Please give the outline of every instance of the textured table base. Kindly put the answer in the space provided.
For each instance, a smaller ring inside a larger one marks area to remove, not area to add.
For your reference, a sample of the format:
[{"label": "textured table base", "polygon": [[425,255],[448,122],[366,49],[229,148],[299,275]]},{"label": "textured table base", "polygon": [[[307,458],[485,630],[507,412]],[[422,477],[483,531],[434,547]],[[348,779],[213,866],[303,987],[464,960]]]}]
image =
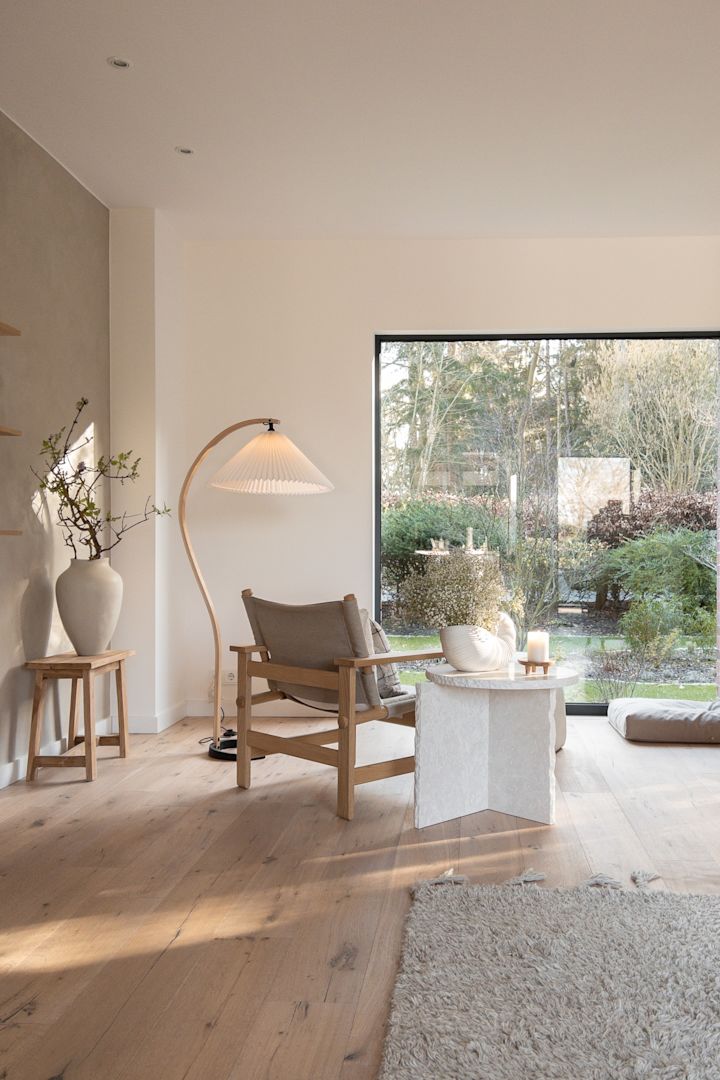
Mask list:
[{"label": "textured table base", "polygon": [[554,821],[555,789],[555,689],[513,690],[489,690],[442,686],[427,682],[418,685],[415,786],[415,826],[419,828],[488,809],[548,824]]}]

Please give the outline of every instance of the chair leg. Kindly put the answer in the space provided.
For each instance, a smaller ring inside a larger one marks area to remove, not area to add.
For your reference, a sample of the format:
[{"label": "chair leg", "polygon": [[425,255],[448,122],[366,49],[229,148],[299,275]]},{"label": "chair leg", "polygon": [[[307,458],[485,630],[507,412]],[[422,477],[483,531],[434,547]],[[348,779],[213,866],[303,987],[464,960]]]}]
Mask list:
[{"label": "chair leg", "polygon": [[248,653],[238,652],[237,709],[237,786],[247,790],[251,784],[251,753],[247,743],[247,735],[251,728],[252,700],[252,679],[248,672],[249,658]]},{"label": "chair leg", "polygon": [[337,816],[351,821],[354,814],[354,777],[356,754],[356,670],[352,668],[341,668],[339,675],[339,717],[340,735],[338,743],[338,773]]}]

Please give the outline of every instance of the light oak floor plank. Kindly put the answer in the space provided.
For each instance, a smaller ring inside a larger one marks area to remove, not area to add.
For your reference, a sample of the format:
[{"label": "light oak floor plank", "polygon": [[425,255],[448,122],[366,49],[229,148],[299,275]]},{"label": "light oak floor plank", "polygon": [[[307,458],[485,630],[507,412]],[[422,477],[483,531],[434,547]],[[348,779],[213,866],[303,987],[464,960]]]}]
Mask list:
[{"label": "light oak floor plank", "polygon": [[[253,764],[253,785],[247,792],[235,788],[233,766],[208,759],[198,741],[207,731],[207,721],[186,719],[159,736],[133,736],[131,758],[117,759],[115,748],[98,748],[98,780],[90,784],[61,770],[41,770],[34,785],[18,784],[0,793],[0,1075],[5,1080],[209,1080],[370,1080],[376,1075],[412,884],[451,872],[479,883],[500,883],[530,867],[546,874],[545,887],[577,885],[594,872],[611,873],[627,884],[633,868],[661,873],[655,888],[720,893],[720,747],[639,746],[623,742],[602,718],[570,718],[568,744],[557,759],[557,823],[551,827],[488,811],[419,831],[413,827],[412,776],[395,777],[358,789],[353,822],[336,818],[334,772],[315,763],[275,756]],[[358,732],[358,764],[412,752],[412,731],[373,722]],[[306,721],[262,721],[263,729],[287,735],[309,729]]]}]

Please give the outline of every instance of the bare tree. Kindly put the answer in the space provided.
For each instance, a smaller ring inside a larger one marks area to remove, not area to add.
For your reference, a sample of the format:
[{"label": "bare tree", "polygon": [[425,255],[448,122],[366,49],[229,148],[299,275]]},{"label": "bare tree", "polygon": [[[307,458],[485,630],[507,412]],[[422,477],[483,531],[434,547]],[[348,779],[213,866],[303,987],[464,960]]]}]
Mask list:
[{"label": "bare tree", "polygon": [[607,343],[597,379],[587,388],[587,398],[598,451],[629,458],[641,472],[645,487],[677,492],[701,491],[714,483],[718,449],[717,432],[717,350],[714,343],[702,341],[675,342],[634,340],[620,343]]}]

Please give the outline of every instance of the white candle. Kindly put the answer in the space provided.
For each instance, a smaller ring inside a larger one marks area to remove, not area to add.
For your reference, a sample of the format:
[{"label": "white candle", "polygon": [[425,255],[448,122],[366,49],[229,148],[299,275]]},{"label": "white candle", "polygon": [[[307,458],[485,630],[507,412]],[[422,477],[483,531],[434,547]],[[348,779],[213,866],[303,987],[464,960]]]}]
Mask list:
[{"label": "white candle", "polygon": [[530,662],[540,663],[549,660],[549,633],[541,631],[529,631],[527,638],[527,660]]}]

